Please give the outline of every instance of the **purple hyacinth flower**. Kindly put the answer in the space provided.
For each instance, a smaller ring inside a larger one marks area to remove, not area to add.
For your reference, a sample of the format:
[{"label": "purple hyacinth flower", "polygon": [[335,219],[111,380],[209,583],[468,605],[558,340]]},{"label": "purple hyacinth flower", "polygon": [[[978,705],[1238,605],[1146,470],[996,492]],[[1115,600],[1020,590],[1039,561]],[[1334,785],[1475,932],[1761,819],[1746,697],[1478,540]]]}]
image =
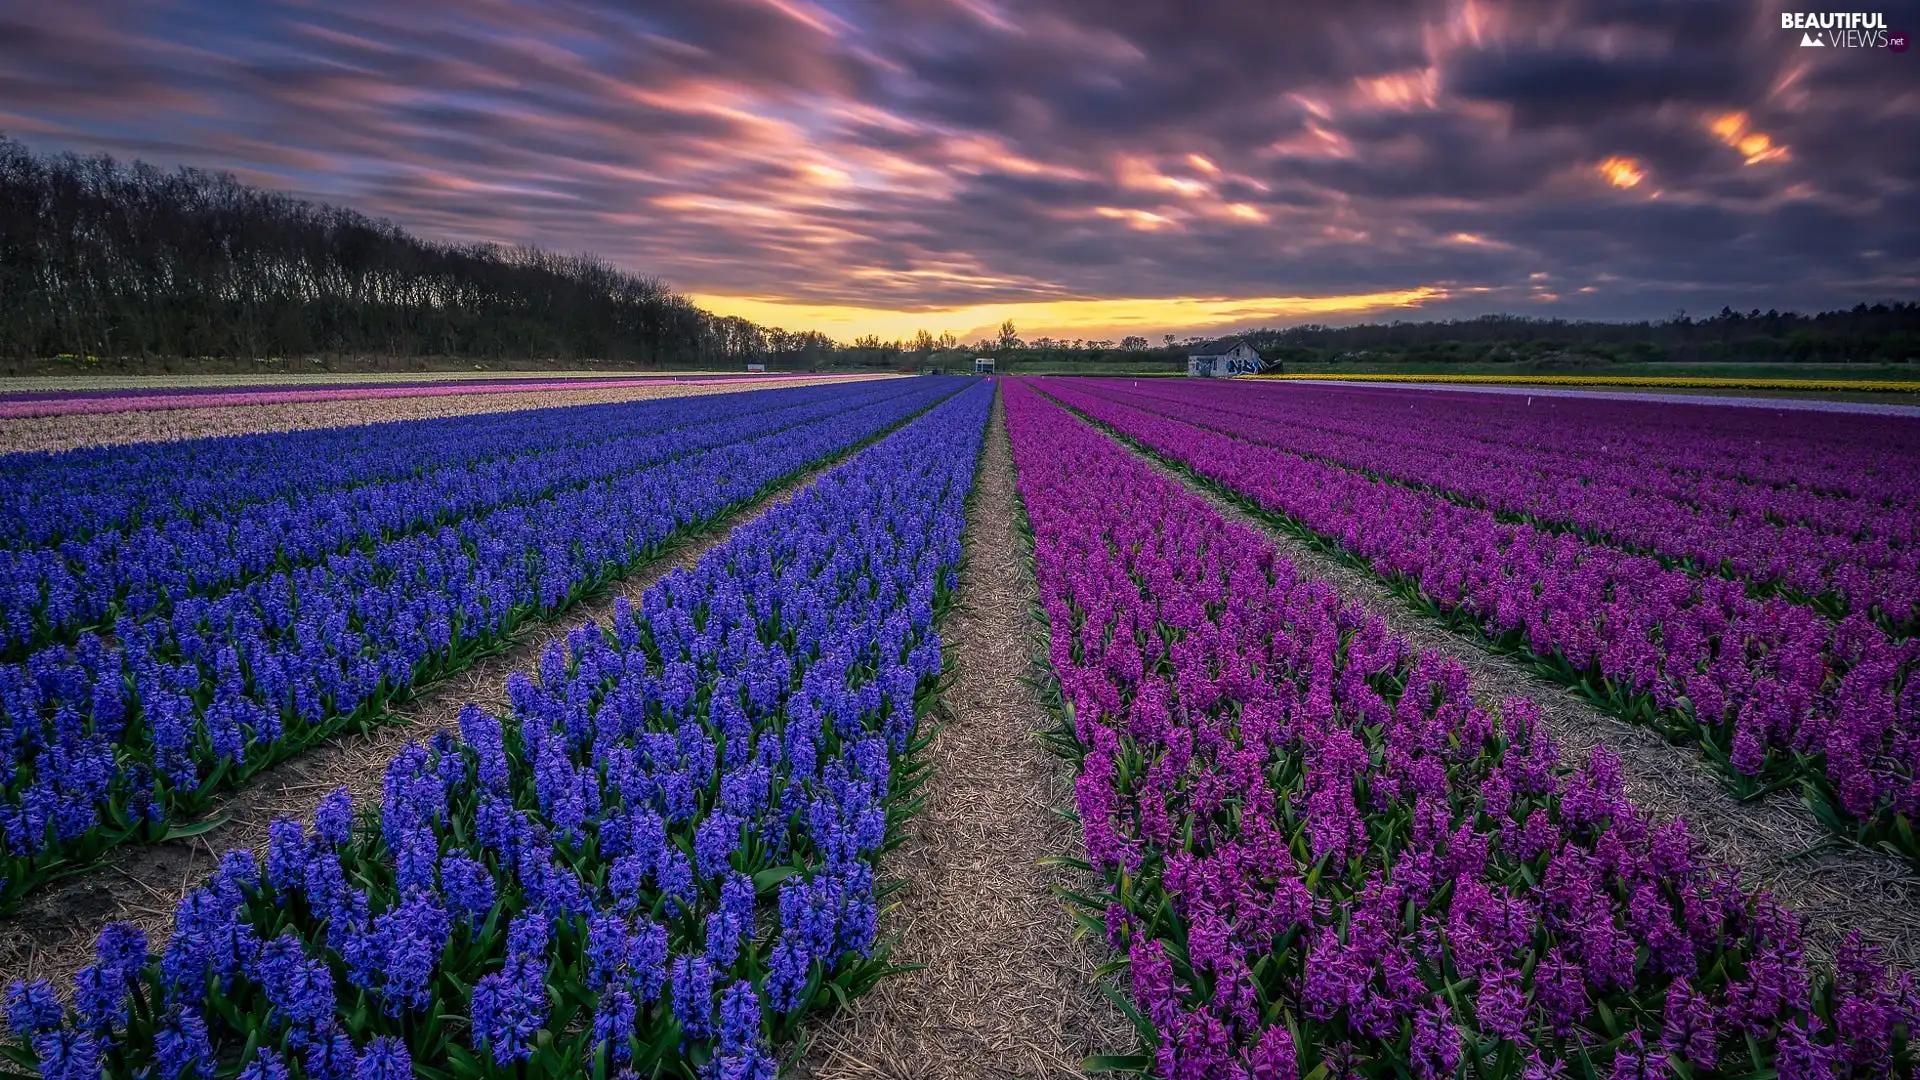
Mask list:
[{"label": "purple hyacinth flower", "polygon": [[38,1034],[58,1028],[64,1017],[64,1010],[50,986],[43,980],[35,980],[31,982],[15,981],[8,992],[7,1015],[11,1031],[17,1037],[29,1039]]},{"label": "purple hyacinth flower", "polygon": [[397,1039],[383,1036],[373,1039],[359,1055],[353,1080],[412,1080],[412,1065],[410,1055],[404,1043]]}]

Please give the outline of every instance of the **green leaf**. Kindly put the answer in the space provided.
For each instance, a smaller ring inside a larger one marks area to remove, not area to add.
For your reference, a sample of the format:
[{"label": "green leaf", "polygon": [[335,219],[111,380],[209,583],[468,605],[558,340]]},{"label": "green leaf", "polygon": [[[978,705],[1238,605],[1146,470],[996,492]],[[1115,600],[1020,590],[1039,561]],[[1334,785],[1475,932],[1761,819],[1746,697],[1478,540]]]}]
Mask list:
[{"label": "green leaf", "polygon": [[169,827],[162,840],[169,841],[189,838],[201,835],[226,824],[228,818],[221,816],[187,824]]},{"label": "green leaf", "polygon": [[486,1074],[486,1068],[472,1053],[457,1044],[449,1043],[445,1048],[455,1076],[463,1080],[474,1080]]},{"label": "green leaf", "polygon": [[799,872],[799,868],[792,865],[781,865],[761,871],[753,876],[752,881],[757,893],[763,893]]},{"label": "green leaf", "polygon": [[1158,1046],[1159,1037],[1155,1026],[1136,1009],[1132,1002],[1106,982],[1100,982],[1099,988],[1104,996],[1116,1005],[1135,1027],[1141,1038],[1142,1046]]},{"label": "green leaf", "polygon": [[1087,1072],[1120,1072],[1145,1073],[1151,1068],[1154,1059],[1144,1054],[1093,1054],[1083,1060],[1082,1069]]}]

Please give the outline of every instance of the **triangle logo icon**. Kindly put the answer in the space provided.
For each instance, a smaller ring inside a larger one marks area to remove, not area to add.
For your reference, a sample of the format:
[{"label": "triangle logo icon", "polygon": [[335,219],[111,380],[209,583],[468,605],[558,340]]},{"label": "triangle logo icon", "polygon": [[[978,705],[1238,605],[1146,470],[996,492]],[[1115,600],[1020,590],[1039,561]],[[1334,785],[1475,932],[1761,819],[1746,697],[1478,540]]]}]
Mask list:
[{"label": "triangle logo icon", "polygon": [[1824,47],[1825,44],[1823,40],[1803,31],[1803,38],[1800,44],[1803,47]]}]

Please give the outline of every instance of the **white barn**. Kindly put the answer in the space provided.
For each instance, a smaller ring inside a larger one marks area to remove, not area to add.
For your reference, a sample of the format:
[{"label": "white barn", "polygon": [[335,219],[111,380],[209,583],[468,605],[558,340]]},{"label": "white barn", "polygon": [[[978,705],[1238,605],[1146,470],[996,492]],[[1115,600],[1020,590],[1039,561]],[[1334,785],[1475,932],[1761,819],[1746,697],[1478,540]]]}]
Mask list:
[{"label": "white barn", "polygon": [[1187,375],[1198,377],[1226,377],[1245,374],[1256,374],[1261,370],[1263,361],[1258,351],[1243,339],[1226,339],[1196,347],[1187,356]]},{"label": "white barn", "polygon": [[990,375],[996,373],[996,362],[994,358],[980,357],[974,360],[974,371],[976,375]]}]

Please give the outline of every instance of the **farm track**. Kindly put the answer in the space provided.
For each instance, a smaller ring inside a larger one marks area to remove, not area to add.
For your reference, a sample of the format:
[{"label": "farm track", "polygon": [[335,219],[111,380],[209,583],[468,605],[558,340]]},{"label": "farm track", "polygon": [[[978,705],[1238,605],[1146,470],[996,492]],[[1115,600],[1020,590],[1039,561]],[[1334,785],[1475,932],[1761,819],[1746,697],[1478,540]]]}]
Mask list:
[{"label": "farm track", "polygon": [[996,399],[969,517],[959,607],[950,617],[944,635],[958,650],[956,679],[943,698],[923,812],[911,823],[912,836],[881,865],[887,880],[904,882],[882,924],[882,937],[898,937],[894,961],[926,968],[889,978],[811,1034],[792,1075],[803,1080],[922,1080],[1080,1077],[1086,1054],[1132,1046],[1136,1035],[1097,989],[1093,970],[1106,959],[1103,943],[1079,938],[1075,921],[1052,890],[1083,885],[1076,871],[1040,865],[1047,856],[1083,850],[1078,828],[1050,808],[1072,804],[1067,764],[1047,752],[1037,735],[1051,720],[1026,675],[1032,671],[1030,606],[1038,597],[1031,566],[1015,525],[1018,497],[1002,403]]},{"label": "farm track", "polygon": [[157,949],[171,928],[175,904],[217,866],[221,853],[243,846],[263,851],[272,821],[293,817],[309,823],[319,799],[344,785],[359,807],[379,804],[387,762],[410,742],[429,738],[438,729],[456,730],[459,710],[470,701],[504,717],[509,709],[505,683],[512,673],[534,670],[543,649],[590,622],[610,626],[614,604],[621,595],[634,600],[673,570],[690,567],[738,527],[791,500],[825,472],[847,460],[866,444],[719,518],[668,547],[658,559],[551,621],[526,626],[508,648],[426,688],[389,711],[394,720],[365,735],[340,735],[264,771],[226,797],[206,816],[225,820],[221,825],[189,840],[121,847],[92,871],[53,884],[29,897],[15,914],[0,921],[0,987],[16,979],[45,978],[64,996],[76,971],[92,961],[93,938],[106,923],[121,919],[143,928]]},{"label": "farm track", "polygon": [[806,376],[749,384],[677,384],[577,390],[554,390],[519,393],[456,394],[434,397],[371,398],[272,404],[249,404],[91,414],[0,419],[0,453],[65,450],[74,448],[300,430],[492,413],[506,413],[563,406],[605,404],[812,385],[825,380]]},{"label": "farm track", "polygon": [[1510,658],[1487,650],[1472,631],[1448,629],[1415,610],[1379,578],[1317,550],[1289,532],[1269,525],[1241,503],[1155,455],[1114,439],[1162,475],[1183,485],[1230,521],[1258,530],[1308,579],[1326,583],[1344,599],[1365,605],[1417,649],[1435,651],[1460,662],[1471,674],[1478,700],[1489,707],[1508,697],[1528,697],[1537,704],[1566,761],[1579,761],[1599,745],[1620,756],[1628,797],[1661,821],[1682,817],[1709,857],[1738,869],[1747,885],[1765,890],[1800,917],[1809,953],[1825,961],[1852,930],[1884,951],[1887,962],[1902,971],[1920,971],[1920,882],[1902,860],[1839,842],[1791,794],[1779,793],[1751,802],[1738,802],[1706,768],[1693,748],[1673,745],[1649,729],[1619,720]]}]

